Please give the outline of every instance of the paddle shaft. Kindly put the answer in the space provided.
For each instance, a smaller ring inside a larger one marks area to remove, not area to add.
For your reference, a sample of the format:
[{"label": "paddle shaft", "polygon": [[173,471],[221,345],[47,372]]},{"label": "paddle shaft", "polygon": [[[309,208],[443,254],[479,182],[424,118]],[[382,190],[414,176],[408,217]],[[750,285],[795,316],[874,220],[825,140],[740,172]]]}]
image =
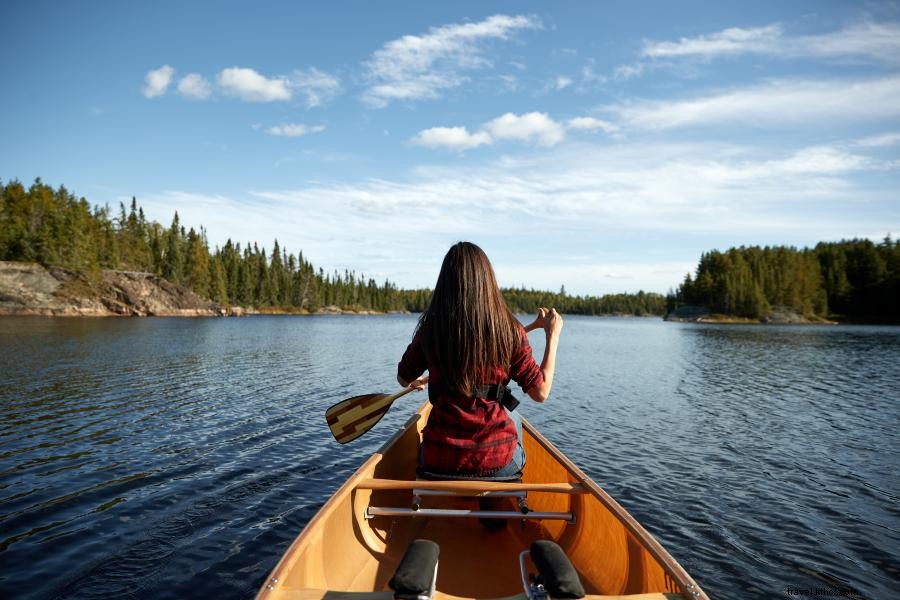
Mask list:
[{"label": "paddle shaft", "polygon": [[[384,398],[384,402],[389,404],[401,397],[411,392],[416,390],[416,388],[410,387],[408,386],[391,395]],[[427,377],[424,382],[427,383]]]}]

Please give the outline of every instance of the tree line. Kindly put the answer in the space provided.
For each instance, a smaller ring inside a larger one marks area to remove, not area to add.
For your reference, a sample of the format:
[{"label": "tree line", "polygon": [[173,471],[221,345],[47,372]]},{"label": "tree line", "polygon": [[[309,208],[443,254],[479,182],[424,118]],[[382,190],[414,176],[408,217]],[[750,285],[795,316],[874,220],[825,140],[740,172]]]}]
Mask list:
[{"label": "tree line", "polygon": [[[190,288],[199,295],[225,305],[314,311],[327,306],[361,310],[422,312],[431,300],[431,289],[402,290],[390,281],[379,282],[350,270],[327,272],[308,261],[301,252],[290,253],[275,240],[270,252],[256,243],[239,244],[228,240],[223,246],[210,249],[205,228],[185,227],[176,212],[168,228],[148,219],[134,197],[128,207],[122,202],[115,213],[108,207],[91,206],[85,198],[76,196],[62,186],[55,189],[37,179],[28,189],[15,179],[0,185],[0,260],[36,262],[46,266],[55,265],[75,270],[96,281],[102,269],[149,272]],[[517,312],[535,312],[539,306],[553,306],[567,314],[608,314],[663,315],[667,304],[663,295],[647,293],[594,296],[570,296],[562,289],[556,293],[522,289],[503,289],[510,308]]]},{"label": "tree line", "polygon": [[671,311],[685,305],[702,306],[713,312],[751,318],[761,318],[777,310],[793,311],[808,317],[824,317],[867,318],[893,320],[900,319],[900,242],[891,240],[889,234],[879,244],[867,239],[844,240],[837,242],[821,242],[811,249],[779,246],[762,248],[758,246],[731,248],[724,252],[714,250],[702,255],[694,275],[688,274],[682,284],[667,297],[667,310]]},{"label": "tree line", "polygon": [[640,291],[634,294],[609,294],[601,296],[573,296],[566,293],[564,287],[557,293],[528,289],[505,288],[501,290],[507,303],[514,312],[535,313],[539,307],[555,307],[561,314],[606,315],[614,314],[636,316],[664,316],[666,308],[666,298],[661,294]]}]

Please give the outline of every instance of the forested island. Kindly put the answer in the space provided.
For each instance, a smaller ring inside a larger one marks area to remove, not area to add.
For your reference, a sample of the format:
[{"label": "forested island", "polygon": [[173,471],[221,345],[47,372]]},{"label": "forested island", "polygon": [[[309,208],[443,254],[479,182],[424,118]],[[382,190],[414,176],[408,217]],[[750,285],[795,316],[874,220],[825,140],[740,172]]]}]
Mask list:
[{"label": "forested island", "polygon": [[[351,270],[328,272],[317,268],[300,252],[292,253],[275,241],[270,252],[256,243],[233,243],[230,239],[222,246],[210,250],[205,228],[182,225],[177,212],[168,228],[147,218],[134,197],[129,206],[121,203],[116,214],[107,206],[95,206],[61,186],[55,189],[38,179],[27,188],[15,179],[0,185],[0,261],[40,264],[64,284],[56,294],[78,295],[82,302],[94,296],[127,296],[130,284],[152,282],[156,287],[172,284],[176,295],[187,296],[189,291],[222,307],[244,307],[259,312],[294,313],[423,311],[432,295],[429,289],[402,290],[390,281],[379,282]],[[511,309],[516,312],[534,312],[539,306],[555,306],[564,313],[593,315],[614,314],[641,316],[666,314],[666,299],[662,294],[648,293],[582,296],[520,288],[502,290]],[[29,277],[49,277],[43,273],[29,273]],[[116,298],[104,298],[104,304],[114,303]],[[123,314],[149,314],[141,311]]]},{"label": "forested island", "polygon": [[892,240],[888,234],[879,244],[866,239],[819,243],[812,249],[780,246],[732,248],[724,252],[714,250],[702,255],[694,276],[688,274],[677,290],[667,296],[667,309],[671,317],[698,320],[725,321],[739,319],[758,321],[792,322],[853,321],[879,323],[900,322],[900,242]]}]

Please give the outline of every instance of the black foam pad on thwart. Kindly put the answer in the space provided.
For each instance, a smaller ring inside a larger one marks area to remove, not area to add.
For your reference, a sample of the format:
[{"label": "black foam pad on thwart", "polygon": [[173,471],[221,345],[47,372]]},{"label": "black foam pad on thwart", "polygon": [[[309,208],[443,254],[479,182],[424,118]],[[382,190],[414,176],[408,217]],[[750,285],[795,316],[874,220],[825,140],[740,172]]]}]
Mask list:
[{"label": "black foam pad on thwart", "polygon": [[552,598],[567,599],[583,598],[586,594],[577,573],[571,562],[558,544],[548,540],[540,540],[532,543],[530,550],[531,557],[541,576],[546,590]]},{"label": "black foam pad on thwart", "polygon": [[389,587],[393,590],[398,597],[413,597],[423,594],[427,594],[431,589],[439,554],[439,545],[429,540],[417,539],[409,544],[401,561],[389,583]]}]

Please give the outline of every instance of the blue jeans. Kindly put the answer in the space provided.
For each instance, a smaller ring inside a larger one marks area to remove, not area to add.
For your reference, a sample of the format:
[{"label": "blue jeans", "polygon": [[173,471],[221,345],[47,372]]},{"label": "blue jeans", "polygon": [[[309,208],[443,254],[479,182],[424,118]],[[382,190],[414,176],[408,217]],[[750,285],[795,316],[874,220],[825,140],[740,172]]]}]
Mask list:
[{"label": "blue jeans", "polygon": [[493,477],[500,477],[516,475],[525,467],[526,459],[522,441],[523,439],[521,416],[517,411],[510,411],[504,408],[516,427],[517,432],[518,442],[512,458],[508,464],[491,475]]}]

